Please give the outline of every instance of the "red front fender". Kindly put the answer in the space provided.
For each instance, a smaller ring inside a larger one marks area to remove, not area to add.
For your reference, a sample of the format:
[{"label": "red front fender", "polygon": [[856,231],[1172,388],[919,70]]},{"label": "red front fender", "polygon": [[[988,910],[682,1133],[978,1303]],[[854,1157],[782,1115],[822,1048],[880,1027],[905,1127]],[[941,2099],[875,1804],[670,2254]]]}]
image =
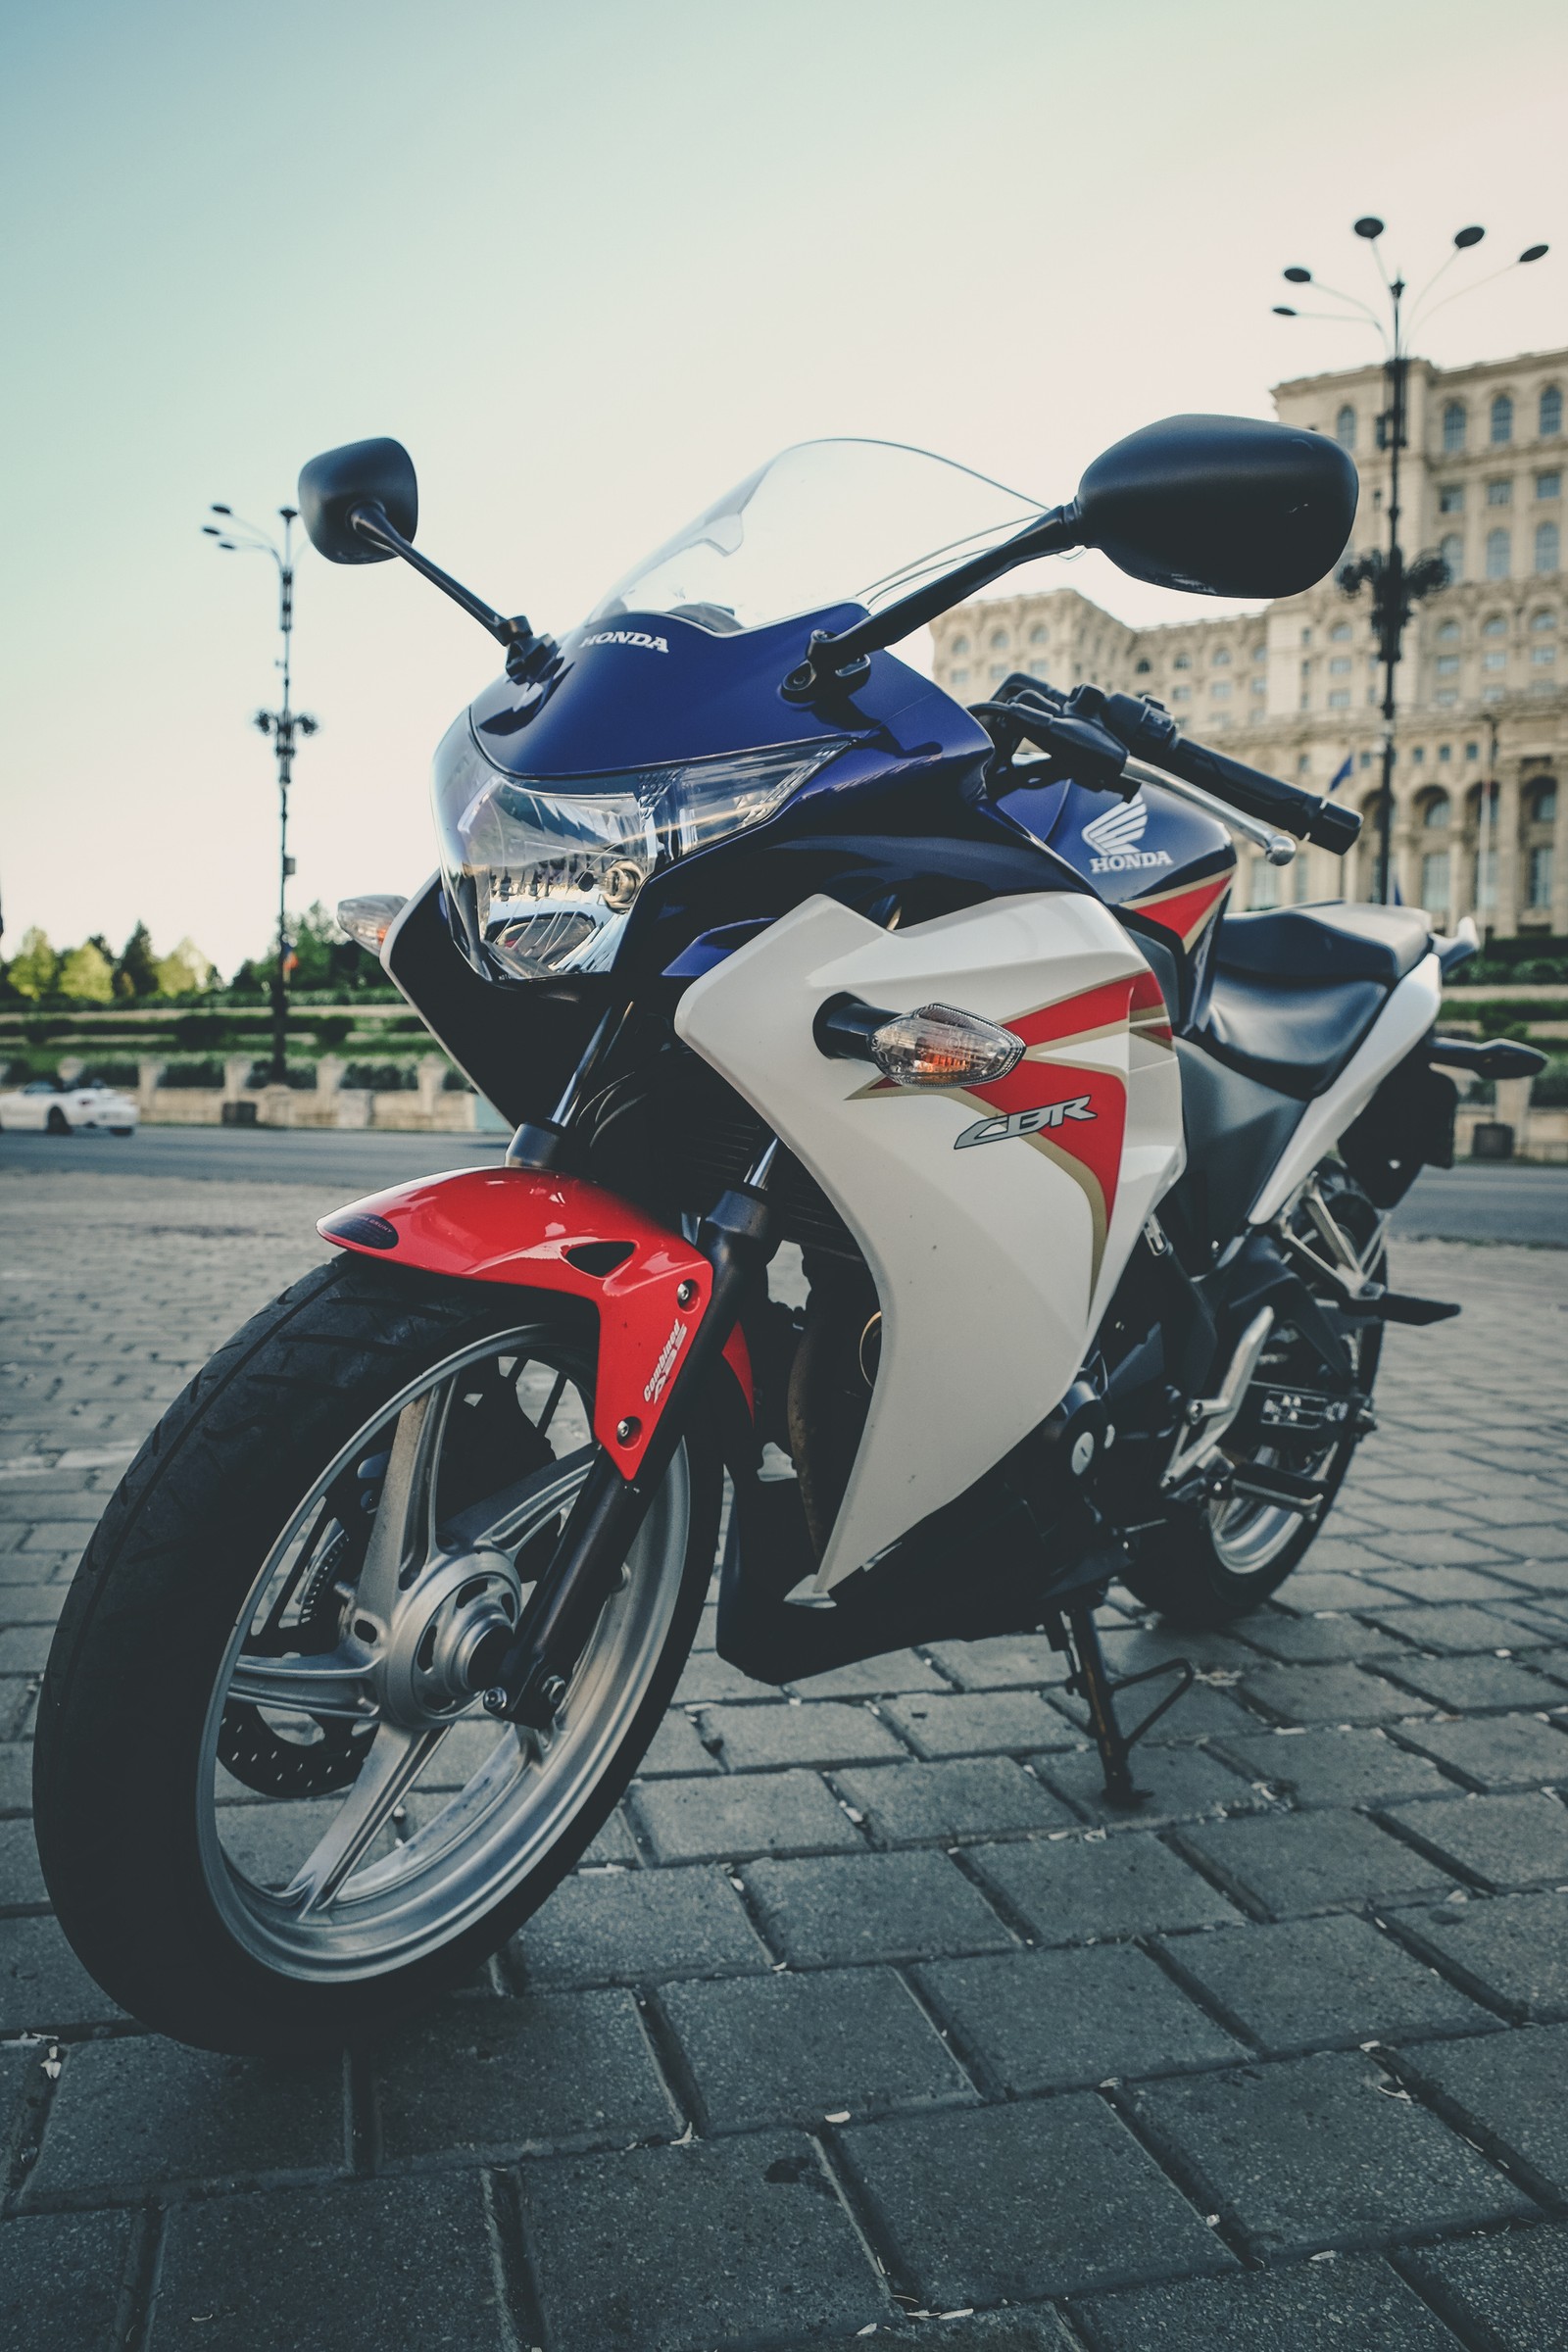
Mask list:
[{"label": "red front fender", "polygon": [[[595,1391],[594,1433],[627,1476],[635,1474],[668,1395],[670,1380],[710,1302],[713,1277],[708,1259],[682,1237],[612,1194],[582,1179],[505,1168],[460,1169],[371,1195],[319,1220],[318,1233],[336,1246],[432,1273],[566,1294],[590,1300],[598,1310],[601,1341]],[[751,1408],[753,1386],[748,1348],[738,1325],[722,1350]]]}]

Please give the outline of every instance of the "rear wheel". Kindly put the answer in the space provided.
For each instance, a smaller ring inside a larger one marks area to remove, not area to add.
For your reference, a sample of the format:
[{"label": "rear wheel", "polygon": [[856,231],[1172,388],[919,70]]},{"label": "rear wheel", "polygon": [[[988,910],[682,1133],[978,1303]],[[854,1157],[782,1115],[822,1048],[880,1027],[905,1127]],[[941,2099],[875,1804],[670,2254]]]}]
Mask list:
[{"label": "rear wheel", "polygon": [[678,1450],[546,1735],[493,1722],[469,1692],[466,1666],[483,1637],[514,1622],[590,1464],[595,1325],[579,1305],[545,1295],[431,1280],[347,1260],[308,1277],[239,1334],[168,1413],[113,1500],[78,1571],[50,1659],[40,1711],[35,1802],[44,1872],[66,1934],[104,1987],[149,2024],[200,2045],[237,2051],[305,2051],[374,2032],[468,1972],[537,1907],[578,1859],[621,1794],[666,1706],[695,1633],[714,1552],[720,1475],[716,1452],[700,1434]]},{"label": "rear wheel", "polygon": [[72,1132],[69,1121],[64,1111],[58,1105],[51,1108],[47,1114],[46,1125],[47,1132],[54,1135],[65,1135]]},{"label": "rear wheel", "polygon": [[[1349,1468],[1357,1441],[1352,1434],[1325,1440],[1321,1434],[1223,1446],[1235,1463],[1279,1468],[1311,1478],[1328,1488],[1327,1499],[1315,1518],[1242,1494],[1215,1500],[1200,1512],[1186,1512],[1136,1538],[1134,1562],[1124,1579],[1139,1598],[1180,1624],[1215,1626],[1250,1612],[1275,1592],[1310,1548]],[[1318,1183],[1337,1222],[1363,1256],[1365,1273],[1380,1284],[1387,1280],[1387,1259],[1379,1239],[1381,1219],[1371,1200],[1344,1170],[1320,1169]],[[1256,1386],[1315,1390],[1321,1379],[1315,1354],[1290,1326],[1275,1329],[1256,1368]],[[1373,1390],[1381,1348],[1382,1325],[1368,1321],[1348,1337],[1362,1393]]]}]

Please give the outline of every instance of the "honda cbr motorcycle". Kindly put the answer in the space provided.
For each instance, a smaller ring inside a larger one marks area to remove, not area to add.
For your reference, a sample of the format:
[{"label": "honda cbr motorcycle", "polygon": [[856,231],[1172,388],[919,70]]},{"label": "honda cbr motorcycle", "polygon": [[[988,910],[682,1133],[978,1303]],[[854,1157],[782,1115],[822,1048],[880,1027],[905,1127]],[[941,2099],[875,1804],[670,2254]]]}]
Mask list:
[{"label": "honda cbr motorcycle", "polygon": [[315,547],[344,564],[402,558],[505,647],[505,670],[451,726],[433,764],[440,871],[410,900],[349,902],[341,916],[515,1134],[504,1160],[395,1187],[322,1220],[332,1255],[241,1329],[164,1416],[109,1504],[74,1583],[48,1665],[37,1733],[36,1827],[49,1892],[76,1953],[117,2001],[183,2040],[227,2051],[306,2051],[375,2031],[474,1970],[580,1860],[622,1794],[674,1692],[718,1563],[716,1648],[745,1674],[777,1686],[910,1643],[1044,1629],[1060,1650],[1115,1802],[1136,1803],[1129,1749],[1093,1614],[1114,1579],[1178,1623],[1215,1625],[1258,1606],[1308,1550],[1367,1428],[1383,1326],[1454,1312],[1389,1288],[1383,1231],[1419,1166],[1450,1159],[1456,1067],[1506,1075],[1534,1055],[1437,1036],[1441,982],[1472,942],[1435,938],[1420,911],[1332,904],[1229,913],[1237,832],[1283,863],[1300,838],[1346,852],[1358,817],[1184,738],[1157,703],[1016,674],[967,709],[888,649],[1017,564],[1092,545],[1139,579],[1233,597],[1289,596],[1320,579],[1347,544],[1357,498],[1352,463],[1325,437],[1247,420],[1185,416],[1138,432],[1094,463],[1071,502],[1049,510],[933,456],[871,441],[791,448],[636,567],[561,643],[492,610],[417,552],[415,468],[395,441],[353,444],[306,466],[299,501]]}]

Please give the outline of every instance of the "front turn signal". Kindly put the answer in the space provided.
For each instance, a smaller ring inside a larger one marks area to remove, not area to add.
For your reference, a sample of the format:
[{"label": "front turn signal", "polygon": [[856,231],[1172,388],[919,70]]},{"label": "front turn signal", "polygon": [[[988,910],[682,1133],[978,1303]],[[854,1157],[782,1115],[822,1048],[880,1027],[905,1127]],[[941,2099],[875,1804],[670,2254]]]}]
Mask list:
[{"label": "front turn signal", "polygon": [[1008,1030],[979,1016],[935,1003],[888,1019],[871,1033],[868,1042],[871,1058],[884,1075],[903,1087],[939,1089],[992,1083],[1010,1073],[1024,1053],[1024,1042]]}]

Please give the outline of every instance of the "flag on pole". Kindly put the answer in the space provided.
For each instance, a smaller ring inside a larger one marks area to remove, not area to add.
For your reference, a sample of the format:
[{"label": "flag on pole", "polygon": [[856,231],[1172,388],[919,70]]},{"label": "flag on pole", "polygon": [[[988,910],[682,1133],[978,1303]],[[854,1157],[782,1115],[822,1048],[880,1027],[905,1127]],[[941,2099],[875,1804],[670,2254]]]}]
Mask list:
[{"label": "flag on pole", "polygon": [[1329,782],[1328,789],[1329,794],[1333,794],[1338,788],[1351,776],[1353,763],[1351,755],[1348,753],[1344,760]]}]

